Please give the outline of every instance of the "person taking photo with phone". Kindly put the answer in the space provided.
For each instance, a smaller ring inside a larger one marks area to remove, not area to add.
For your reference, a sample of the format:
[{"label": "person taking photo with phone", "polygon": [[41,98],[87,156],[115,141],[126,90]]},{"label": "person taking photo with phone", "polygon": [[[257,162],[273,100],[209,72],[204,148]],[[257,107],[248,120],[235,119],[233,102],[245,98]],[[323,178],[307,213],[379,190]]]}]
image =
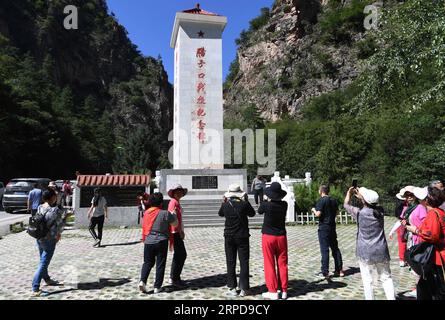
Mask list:
[{"label": "person taking photo with phone", "polygon": [[[390,268],[390,257],[384,229],[384,213],[383,208],[378,205],[379,201],[379,196],[377,192],[363,187],[359,188],[351,187],[347,193],[344,202],[344,208],[357,221],[358,229],[356,244],[356,254],[360,268],[364,289],[365,300],[374,300],[374,273],[378,274],[388,300],[395,300],[395,291]],[[351,205],[352,196],[356,197],[361,201],[363,208],[356,207]]]}]

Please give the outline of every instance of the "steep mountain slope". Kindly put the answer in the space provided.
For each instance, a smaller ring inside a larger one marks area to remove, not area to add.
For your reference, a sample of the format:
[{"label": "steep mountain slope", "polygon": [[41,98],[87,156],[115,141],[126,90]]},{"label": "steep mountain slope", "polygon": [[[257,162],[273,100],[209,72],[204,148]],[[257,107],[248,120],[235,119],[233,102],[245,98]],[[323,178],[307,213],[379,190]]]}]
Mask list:
[{"label": "steep mountain slope", "polygon": [[[276,0],[271,10],[263,10],[262,15],[251,23],[250,30],[241,34],[239,41],[238,59],[232,66],[232,71],[226,84],[226,111],[228,119],[235,119],[246,108],[255,105],[264,120],[275,121],[285,116],[296,118],[301,116],[301,107],[311,98],[346,86],[359,75],[360,67],[358,59],[360,52],[353,44],[363,39],[363,7],[368,1],[354,1],[354,6],[336,19],[335,23],[343,23],[342,29],[331,33],[330,24],[335,17],[330,15],[339,13],[334,11],[321,17],[321,21],[317,24],[321,10],[330,10],[318,0]],[[335,0],[329,5],[334,6]]]},{"label": "steep mountain slope", "polygon": [[[301,18],[315,15],[298,13],[298,1],[276,1],[271,11],[264,9],[260,17],[252,21],[250,29],[240,35],[238,58],[225,85],[227,127],[243,127],[262,126],[277,130],[277,169],[284,174],[301,177],[309,170],[316,180],[340,185],[344,188],[349,186],[353,177],[359,178],[360,183],[392,196],[402,187],[408,185],[427,185],[430,180],[445,177],[445,8],[443,0],[428,0],[384,1],[377,29],[364,30],[364,7],[372,1],[358,0],[331,0],[326,4],[312,2],[309,12],[318,12],[315,20]],[[280,30],[286,30],[281,36]]]},{"label": "steep mountain slope", "polygon": [[[173,88],[168,82],[161,60],[143,56],[128,38],[126,31],[108,11],[105,0],[63,0],[45,1],[22,0],[18,1],[1,1],[0,6],[0,117],[0,147],[3,152],[0,158],[0,180],[16,176],[35,175],[54,177],[72,177],[77,170],[87,173],[126,172],[154,170],[159,163],[159,158],[168,151],[166,137],[172,125],[172,104]],[[62,26],[66,15],[62,12],[67,5],[76,5],[79,12],[79,30],[67,30]],[[146,143],[147,139],[158,143]]]}]

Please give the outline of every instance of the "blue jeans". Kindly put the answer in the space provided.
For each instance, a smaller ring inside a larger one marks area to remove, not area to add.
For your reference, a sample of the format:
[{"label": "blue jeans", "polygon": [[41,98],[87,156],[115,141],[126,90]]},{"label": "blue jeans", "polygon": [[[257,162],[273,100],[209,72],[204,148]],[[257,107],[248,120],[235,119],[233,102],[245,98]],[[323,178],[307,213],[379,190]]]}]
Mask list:
[{"label": "blue jeans", "polygon": [[48,274],[48,268],[54,253],[56,245],[56,240],[37,240],[37,246],[39,250],[40,260],[38,268],[34,276],[32,284],[32,288],[34,292],[39,291],[40,285],[42,279],[49,280],[50,278]]}]

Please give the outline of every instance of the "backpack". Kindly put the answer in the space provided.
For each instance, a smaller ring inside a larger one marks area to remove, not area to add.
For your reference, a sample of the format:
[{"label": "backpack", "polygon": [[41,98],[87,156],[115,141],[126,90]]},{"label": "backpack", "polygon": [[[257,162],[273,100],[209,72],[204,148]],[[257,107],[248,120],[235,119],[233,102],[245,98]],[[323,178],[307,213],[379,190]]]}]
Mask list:
[{"label": "backpack", "polygon": [[409,250],[406,251],[405,255],[405,259],[408,263],[412,270],[418,275],[424,278],[426,274],[430,272],[435,264],[435,245],[428,243],[424,242],[417,245],[412,246]]},{"label": "backpack", "polygon": [[[418,275],[424,278],[426,274],[427,274],[432,270],[435,265],[436,246],[433,244],[425,242],[413,246],[405,252],[405,259],[408,263],[412,270]],[[438,219],[438,223],[440,224],[439,214],[435,211],[436,215]]]},{"label": "backpack", "polygon": [[29,225],[27,229],[27,233],[34,238],[38,240],[46,237],[49,233],[50,229],[54,224],[54,221],[49,228],[47,225],[46,216],[46,215],[48,211],[42,214],[39,209],[36,214],[32,215],[29,219]]}]

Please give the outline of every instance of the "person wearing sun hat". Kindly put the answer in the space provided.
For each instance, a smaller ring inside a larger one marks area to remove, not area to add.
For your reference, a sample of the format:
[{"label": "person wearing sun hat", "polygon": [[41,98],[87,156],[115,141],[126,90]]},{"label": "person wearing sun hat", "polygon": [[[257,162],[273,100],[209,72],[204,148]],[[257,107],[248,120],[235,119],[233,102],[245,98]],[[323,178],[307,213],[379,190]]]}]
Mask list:
[{"label": "person wearing sun hat", "polygon": [[[406,246],[408,251],[412,246],[419,244],[421,242],[421,238],[418,235],[414,234],[407,229],[407,226],[413,226],[417,228],[421,228],[420,227],[427,216],[427,210],[426,199],[428,195],[428,187],[422,188],[414,187],[411,194],[408,192],[405,193],[407,200],[408,206],[404,211],[401,216],[402,221],[401,221],[404,231],[404,237],[406,240]],[[415,297],[417,296],[417,291],[415,287],[412,291],[407,294],[408,296]],[[418,276],[416,280],[419,280]]]},{"label": "person wearing sun hat", "polygon": [[288,194],[281,187],[280,183],[275,182],[264,191],[269,201],[261,203],[257,213],[264,214],[264,220],[262,228],[262,248],[264,260],[264,272],[265,280],[268,291],[262,294],[263,298],[267,299],[276,300],[279,298],[278,293],[279,286],[281,286],[281,299],[287,299],[288,287],[288,248],[287,235],[285,225],[286,216],[288,207],[287,202],[281,200]]},{"label": "person wearing sun hat", "polygon": [[400,267],[404,267],[407,265],[405,261],[406,244],[403,240],[403,227],[401,223],[402,218],[401,217],[403,212],[406,211],[407,206],[407,201],[405,197],[404,198],[405,189],[404,187],[396,196],[397,200],[396,199],[396,204],[394,212],[394,216],[398,219],[394,226],[389,234],[389,239],[393,241],[393,233],[397,233],[398,248],[399,258],[399,263]]},{"label": "person wearing sun hat", "polygon": [[[356,244],[356,255],[359,263],[364,289],[364,293],[366,300],[374,300],[374,287],[373,272],[378,274],[388,300],[395,300],[395,295],[394,284],[391,276],[389,251],[384,230],[384,215],[383,208],[378,205],[379,201],[379,196],[376,191],[365,188],[356,188],[352,187],[348,191],[344,201],[344,207],[346,211],[352,215],[358,224],[358,230]],[[353,194],[363,203],[363,208],[354,207],[350,204]]]},{"label": "person wearing sun hat", "polygon": [[445,212],[439,208],[445,201],[443,192],[439,189],[434,187],[429,187],[426,202],[428,212],[426,218],[418,229],[416,226],[407,226],[408,231],[409,231],[421,238],[421,243],[427,242],[434,245],[434,265],[428,270],[424,272],[417,285],[417,300],[445,300],[445,295],[443,291],[445,256]]},{"label": "person wearing sun hat", "polygon": [[178,221],[178,226],[170,226],[170,236],[169,240],[170,246],[170,251],[174,251],[169,282],[176,287],[183,287],[187,285],[181,279],[181,274],[187,257],[187,253],[184,242],[185,237],[183,221],[183,210],[180,201],[188,193],[188,189],[182,187],[179,183],[168,190],[168,195],[171,199],[168,206],[168,211],[176,213]]},{"label": "person wearing sun hat", "polygon": [[241,188],[239,184],[233,184],[229,186],[228,192],[224,194],[224,200],[219,210],[218,215],[225,218],[224,240],[224,245],[226,258],[227,272],[227,286],[229,290],[228,294],[231,296],[237,296],[236,260],[238,255],[240,266],[240,274],[239,285],[240,291],[239,296],[243,297],[249,294],[250,287],[249,280],[249,263],[250,251],[248,217],[255,217],[255,211],[248,200],[248,195]]},{"label": "person wearing sun hat", "polygon": [[[427,215],[426,203],[426,199],[428,195],[428,187],[422,188],[416,187],[412,189],[412,198],[409,194],[406,198],[413,201],[409,203],[409,207],[402,213],[402,224],[405,228],[408,225],[419,227],[421,226]],[[408,241],[407,247],[408,249],[412,246],[420,243],[420,239],[417,235],[412,235]],[[412,206],[413,208],[411,211],[409,210]]]},{"label": "person wearing sun hat", "polygon": [[[411,207],[409,210],[410,204],[415,200],[413,192],[415,188],[414,186],[406,186],[400,190],[400,192],[396,195],[397,199],[403,201],[403,202],[398,209],[401,211],[397,211],[396,215],[399,220],[393,229],[393,230],[397,231],[398,248],[399,258],[399,266],[402,268],[407,266],[405,259],[405,255],[407,248],[407,240],[405,236],[405,230],[406,232],[405,226],[401,225],[401,220],[402,222],[405,214],[409,208],[408,212],[412,211],[415,207]],[[389,235],[390,240],[394,239],[392,231]]]}]

